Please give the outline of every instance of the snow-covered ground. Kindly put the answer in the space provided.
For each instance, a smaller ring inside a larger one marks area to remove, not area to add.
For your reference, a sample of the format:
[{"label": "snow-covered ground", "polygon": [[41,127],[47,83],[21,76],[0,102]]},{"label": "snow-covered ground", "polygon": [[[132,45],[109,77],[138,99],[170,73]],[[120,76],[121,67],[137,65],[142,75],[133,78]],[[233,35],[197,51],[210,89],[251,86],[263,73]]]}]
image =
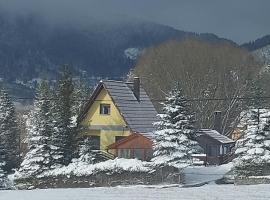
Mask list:
[{"label": "snow-covered ground", "polygon": [[226,164],[218,166],[210,166],[206,167],[202,166],[189,167],[185,169],[184,168],[185,180],[185,184],[188,185],[198,184],[208,182],[213,182],[216,180],[221,179],[224,175],[230,171],[232,167],[232,163],[227,163],[229,164]]},{"label": "snow-covered ground", "polygon": [[166,188],[154,187],[152,188],[140,186],[125,187],[103,188],[75,189],[50,189],[42,190],[20,191],[0,191],[0,200],[102,200],[100,199],[109,200],[127,200],[125,199],[134,200],[157,200],[164,199],[177,200],[181,199],[188,200],[233,200],[231,199],[240,200],[260,200],[264,199],[266,200],[270,199],[270,185],[237,186],[231,185],[206,185],[202,187],[188,188],[182,188],[176,187]]}]

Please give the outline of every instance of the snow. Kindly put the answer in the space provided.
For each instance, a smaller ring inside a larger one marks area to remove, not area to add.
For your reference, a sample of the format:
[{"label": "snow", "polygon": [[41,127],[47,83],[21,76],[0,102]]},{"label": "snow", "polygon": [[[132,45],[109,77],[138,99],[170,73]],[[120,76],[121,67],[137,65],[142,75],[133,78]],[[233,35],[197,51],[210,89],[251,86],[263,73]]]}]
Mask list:
[{"label": "snow", "polygon": [[189,185],[212,182],[216,180],[221,179],[224,175],[230,171],[233,165],[232,163],[227,163],[229,164],[226,164],[218,166],[206,166],[208,167],[200,166],[191,166],[184,169],[185,180],[185,184]]},{"label": "snow", "polygon": [[146,200],[158,200],[165,199],[176,200],[180,199],[191,200],[229,200],[233,199],[242,200],[247,200],[270,199],[270,194],[269,185],[254,185],[250,186],[244,185],[240,186],[228,185],[208,185],[201,187],[190,188],[168,187],[145,187],[141,186],[121,187],[96,188],[78,189],[53,189],[21,191],[0,191],[0,200],[70,200],[99,200],[103,199],[110,200],[120,200],[124,199],[135,200],[141,199]]},{"label": "snow", "polygon": [[[46,171],[38,176],[38,177],[51,176],[55,176],[62,175],[67,176],[71,175],[80,176],[85,176],[97,173],[102,171],[103,172],[119,172],[124,171],[139,172],[137,171],[143,172],[147,172],[151,171],[150,165],[148,168],[149,163],[141,161],[136,159],[132,159],[116,158],[116,159],[98,163],[96,164],[90,164],[79,161],[77,162],[76,160],[67,166],[62,167],[54,169],[55,170]],[[15,178],[19,178],[24,177],[23,174],[17,173],[15,174]]]},{"label": "snow", "polygon": [[253,52],[254,55],[258,56],[259,59],[266,64],[269,64],[270,62],[270,45],[268,45],[266,46],[261,48],[254,51]]},{"label": "snow", "polygon": [[135,60],[143,53],[143,49],[139,48],[135,48],[131,47],[132,48],[127,48],[124,52],[125,57],[131,60]]}]

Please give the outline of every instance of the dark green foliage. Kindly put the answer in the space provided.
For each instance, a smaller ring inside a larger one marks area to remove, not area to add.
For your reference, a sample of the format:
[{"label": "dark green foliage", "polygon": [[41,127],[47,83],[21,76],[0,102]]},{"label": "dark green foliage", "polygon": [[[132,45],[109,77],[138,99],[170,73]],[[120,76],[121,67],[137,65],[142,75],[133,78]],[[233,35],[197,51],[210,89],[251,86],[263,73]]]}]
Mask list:
[{"label": "dark green foliage", "polygon": [[92,91],[92,88],[87,84],[86,79],[85,80],[83,76],[78,82],[74,83],[73,99],[72,106],[72,112],[74,116],[78,116],[89,99]]},{"label": "dark green foliage", "polygon": [[63,155],[63,159],[60,164],[67,164],[71,161],[74,150],[75,138],[74,127],[72,123],[72,115],[73,91],[74,87],[73,85],[71,73],[69,67],[66,65],[61,68],[61,75],[57,87],[57,91],[56,95],[57,99],[54,106],[55,108],[55,117],[56,125],[55,130],[56,128],[57,139],[54,146],[59,147],[58,152]]},{"label": "dark green foliage", "polygon": [[264,108],[266,104],[266,99],[261,98],[264,97],[265,97],[265,91],[261,82],[259,78],[256,78],[256,79],[249,81],[247,87],[248,92],[246,95],[246,96],[248,99],[247,103],[246,104],[247,107],[252,109],[257,108]]},{"label": "dark green foliage", "polygon": [[20,155],[19,149],[20,145],[20,134],[18,129],[16,117],[15,110],[14,106],[9,96],[6,91],[2,89],[0,92],[0,139],[2,148],[1,149],[2,153],[1,153],[5,163],[5,170],[9,172],[14,168],[18,167],[19,163]]},{"label": "dark green foliage", "polygon": [[253,51],[255,50],[263,47],[270,44],[270,35],[265,35],[267,36],[264,36],[261,38],[256,39],[255,41],[252,41],[248,43],[246,43],[242,45],[241,46],[249,50],[249,51]]}]

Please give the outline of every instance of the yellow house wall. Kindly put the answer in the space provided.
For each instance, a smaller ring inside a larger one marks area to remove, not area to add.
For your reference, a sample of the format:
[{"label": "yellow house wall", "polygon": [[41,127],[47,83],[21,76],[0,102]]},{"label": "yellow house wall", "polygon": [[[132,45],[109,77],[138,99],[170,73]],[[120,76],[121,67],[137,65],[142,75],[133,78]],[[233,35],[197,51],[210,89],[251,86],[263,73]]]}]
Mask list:
[{"label": "yellow house wall", "polygon": [[[110,96],[105,89],[102,89],[101,91],[90,108],[86,116],[82,122],[81,123],[82,126],[87,127],[91,129],[95,129],[92,127],[99,126],[116,126],[121,128],[121,130],[106,130],[102,129],[88,130],[83,133],[84,135],[95,136],[100,136],[100,147],[101,151],[106,149],[108,145],[113,144],[115,141],[115,137],[118,136],[127,136],[131,134],[129,130],[126,128],[126,124],[123,118],[114,104]],[[110,115],[104,115],[100,114],[100,104],[110,104]]]}]

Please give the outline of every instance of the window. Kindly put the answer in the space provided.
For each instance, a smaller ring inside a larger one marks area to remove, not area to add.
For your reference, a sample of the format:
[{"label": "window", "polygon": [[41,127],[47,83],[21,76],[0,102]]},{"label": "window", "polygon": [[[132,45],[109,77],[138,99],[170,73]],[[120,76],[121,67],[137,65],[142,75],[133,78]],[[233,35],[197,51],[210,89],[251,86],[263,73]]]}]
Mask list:
[{"label": "window", "polygon": [[121,158],[131,158],[131,153],[130,149],[118,149],[118,157]]},{"label": "window", "polygon": [[218,150],[217,146],[211,145],[209,146],[207,146],[207,152],[208,156],[217,156],[218,154]]},{"label": "window", "polygon": [[110,104],[100,104],[100,114],[107,115],[111,114],[110,113]]}]

